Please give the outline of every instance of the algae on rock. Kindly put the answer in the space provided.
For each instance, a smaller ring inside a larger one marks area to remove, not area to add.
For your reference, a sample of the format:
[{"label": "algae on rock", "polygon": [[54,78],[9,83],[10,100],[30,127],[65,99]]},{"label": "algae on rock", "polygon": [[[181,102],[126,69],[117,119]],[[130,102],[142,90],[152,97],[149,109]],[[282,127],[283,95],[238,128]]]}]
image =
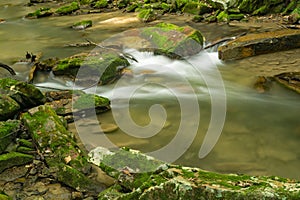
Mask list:
[{"label": "algae on rock", "polygon": [[57,178],[62,182],[71,187],[79,191],[82,191],[94,193],[103,190],[104,186],[92,179],[88,178],[86,174],[88,174],[92,166],[87,162],[87,158],[83,150],[79,148],[74,135],[66,129],[62,121],[59,116],[57,116],[54,110],[48,106],[40,106],[30,110],[22,115],[21,119],[33,139],[39,150],[44,155],[47,165],[55,170]]},{"label": "algae on rock", "polygon": [[[99,194],[98,199],[105,200],[113,199],[118,200],[123,200],[127,199],[136,200],[156,199],[154,200],[173,199],[197,199],[201,200],[206,199],[214,200],[221,199],[295,199],[300,199],[300,182],[292,180],[276,177],[239,175],[235,174],[221,174],[207,171],[196,168],[184,167],[176,165],[167,164],[144,155],[136,151],[130,150],[125,148],[126,154],[120,153],[110,153],[100,156],[100,166],[104,171],[118,180],[115,185],[105,190]],[[126,162],[126,158],[139,158],[134,161],[130,159],[131,162],[137,162],[143,157],[148,159],[144,159],[143,166],[153,166],[152,170],[141,171],[129,167],[129,163]],[[92,150],[91,156],[97,152]],[[116,167],[117,161],[120,165]],[[123,159],[120,158],[122,154]]]}]

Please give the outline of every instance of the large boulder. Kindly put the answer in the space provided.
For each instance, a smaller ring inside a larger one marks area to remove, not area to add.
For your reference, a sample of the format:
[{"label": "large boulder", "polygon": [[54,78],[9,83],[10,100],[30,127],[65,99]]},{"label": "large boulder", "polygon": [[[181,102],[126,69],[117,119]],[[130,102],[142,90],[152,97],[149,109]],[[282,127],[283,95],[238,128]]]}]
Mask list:
[{"label": "large boulder", "polygon": [[99,194],[99,199],[104,200],[114,199],[119,200],[131,199],[132,200],[153,199],[157,200],[164,199],[208,199],[212,200],[217,199],[300,199],[300,192],[299,190],[300,182],[277,177],[258,177],[245,175],[229,174],[221,174],[205,171],[198,168],[193,168],[167,164],[133,150],[123,148],[115,152],[111,152],[102,148],[98,149],[97,148],[90,152],[91,159],[94,163],[99,165],[106,172],[117,179],[116,184]]},{"label": "large boulder", "polygon": [[[72,56],[58,61],[52,70],[55,75],[60,76],[68,76],[74,79],[76,78],[77,83],[81,83],[86,85],[93,84],[98,81],[100,85],[108,84],[112,82],[120,77],[122,73],[122,70],[126,67],[130,65],[126,58],[120,56],[120,52],[107,49],[97,48],[90,54],[84,54],[84,53]],[[79,71],[81,75],[77,76],[77,74]]]},{"label": "large boulder", "polygon": [[286,29],[276,31],[260,33],[250,34],[243,36],[231,41],[224,45],[218,48],[218,55],[221,60],[232,60],[244,58],[257,55],[275,52],[280,51],[287,50],[300,47],[300,30]]},{"label": "large boulder", "polygon": [[47,164],[55,173],[56,178],[61,182],[79,191],[92,193],[93,194],[103,190],[104,186],[95,180],[88,177],[92,166],[87,161],[87,159],[83,150],[78,147],[75,136],[65,128],[65,124],[52,108],[43,105],[29,110],[27,113],[22,114],[21,119],[27,129],[38,149],[43,155]]},{"label": "large boulder", "polygon": [[102,45],[107,46],[115,45],[120,46],[124,48],[135,48],[140,50],[153,52],[160,55],[165,55],[172,58],[180,58],[193,55],[199,53],[202,49],[204,38],[200,31],[189,26],[185,26],[181,27],[173,24],[167,23],[160,23],[156,25],[151,27],[146,27],[138,29],[132,29],[116,35],[107,40],[102,43]]}]

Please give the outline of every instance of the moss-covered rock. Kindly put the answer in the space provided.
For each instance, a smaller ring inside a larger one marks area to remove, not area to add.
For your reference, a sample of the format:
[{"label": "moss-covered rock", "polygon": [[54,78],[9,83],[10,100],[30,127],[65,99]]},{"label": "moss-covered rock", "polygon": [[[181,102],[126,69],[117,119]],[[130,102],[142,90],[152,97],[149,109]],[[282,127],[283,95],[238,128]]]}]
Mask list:
[{"label": "moss-covered rock", "polygon": [[277,82],[290,89],[298,93],[300,93],[300,72],[291,72],[289,73],[283,73],[276,75],[273,77]]},{"label": "moss-covered rock", "polygon": [[72,28],[77,30],[81,30],[85,29],[89,27],[92,27],[92,20],[82,20],[84,21],[77,22],[72,25]]},{"label": "moss-covered rock", "polygon": [[0,200],[12,200],[12,198],[7,195],[3,193],[2,194],[0,190]]},{"label": "moss-covered rock", "polygon": [[[206,171],[196,168],[183,167],[176,165],[162,164],[153,158],[150,158],[135,151],[125,149],[124,152],[106,153],[100,156],[100,165],[103,170],[119,180],[115,185],[100,193],[98,199],[104,200],[105,199],[125,200],[126,199],[137,200],[156,199],[154,200],[175,199],[209,199],[211,200],[218,199],[297,199],[300,197],[300,182],[277,177],[258,177],[245,175],[227,174],[220,174]],[[137,171],[142,167],[134,165],[142,160],[143,166],[152,166],[151,171]],[[152,165],[156,162],[161,165]],[[119,163],[118,167],[115,163]]]},{"label": "moss-covered rock", "polygon": [[55,171],[58,179],[65,184],[80,191],[98,192],[98,189],[103,189],[103,186],[94,180],[90,179],[86,175],[90,170],[91,166],[87,161],[84,151],[78,147],[76,140],[74,135],[66,129],[64,124],[60,117],[56,114],[54,110],[48,106],[39,106],[22,115],[21,119],[39,150],[44,155],[47,165]]},{"label": "moss-covered rock", "polygon": [[229,21],[236,20],[241,20],[246,17],[243,15],[245,14],[239,13],[235,14],[230,14],[228,15],[228,19]]},{"label": "moss-covered rock", "polygon": [[33,160],[33,156],[32,155],[24,154],[16,152],[9,152],[11,153],[1,154],[0,157],[0,173],[4,170],[11,167],[15,166],[24,165],[31,162]]},{"label": "moss-covered rock", "polygon": [[144,9],[140,11],[138,15],[138,18],[143,22],[149,22],[153,21],[157,19],[157,16],[156,12],[152,9]]},{"label": "moss-covered rock", "polygon": [[54,12],[49,8],[39,8],[39,9],[32,13],[27,14],[26,17],[29,18],[39,18],[51,16]]},{"label": "moss-covered rock", "polygon": [[212,11],[212,6],[211,8],[208,4],[199,2],[192,2],[194,1],[186,3],[182,10],[182,12],[188,13],[196,15],[202,15],[206,13],[208,13]]},{"label": "moss-covered rock", "polygon": [[6,120],[12,118],[17,114],[21,107],[20,106],[17,102],[8,96],[3,94],[0,94],[0,120]]},{"label": "moss-covered rock", "polygon": [[217,21],[220,22],[226,22],[230,19],[228,19],[228,15],[227,11],[224,11],[220,12],[217,16]]},{"label": "moss-covered rock", "polygon": [[[59,61],[57,65],[53,69],[53,73],[56,75],[62,75],[69,76],[75,78],[80,68],[81,68],[81,72],[80,77],[85,80],[79,80],[77,81],[88,82],[92,80],[99,80],[99,84],[102,85],[110,83],[117,79],[121,76],[122,70],[126,67],[130,65],[126,58],[120,56],[119,53],[112,52],[108,51],[100,53],[100,54],[95,56],[93,55],[82,54],[63,59]],[[100,76],[100,81],[99,79]]]},{"label": "moss-covered rock", "polygon": [[199,52],[202,48],[204,38],[199,31],[188,26],[182,27],[177,26],[173,24],[164,23],[160,23],[154,27],[149,27],[142,30],[141,35],[147,39],[152,43],[152,47],[151,47],[155,54],[161,54],[166,55],[172,58],[178,58],[194,54]]},{"label": "moss-covered rock", "polygon": [[108,5],[108,1],[106,0],[99,0],[96,2],[95,3],[93,6],[93,7],[98,9],[101,8],[106,8]]},{"label": "moss-covered rock", "polygon": [[21,125],[21,122],[17,120],[9,120],[7,121],[0,121],[0,154],[4,152],[7,146],[13,142],[17,134],[20,129]]},{"label": "moss-covered rock", "polygon": [[3,78],[5,79],[0,79],[0,90],[5,94],[6,94],[17,102],[21,107],[22,108],[29,108],[35,106],[40,105],[44,103],[46,99],[44,95],[43,95],[41,91],[32,85],[24,82],[8,78]]},{"label": "moss-covered rock", "polygon": [[72,3],[61,7],[56,10],[55,13],[59,14],[60,15],[67,15],[72,13],[80,9],[78,2],[74,2],[76,1],[72,2]]},{"label": "moss-covered rock", "polygon": [[218,48],[219,58],[223,60],[231,60],[244,58],[257,55],[269,53],[296,48],[300,48],[300,31],[298,30],[285,29],[283,30],[274,31],[266,32],[262,33],[250,34],[243,36],[231,41],[224,45]]}]

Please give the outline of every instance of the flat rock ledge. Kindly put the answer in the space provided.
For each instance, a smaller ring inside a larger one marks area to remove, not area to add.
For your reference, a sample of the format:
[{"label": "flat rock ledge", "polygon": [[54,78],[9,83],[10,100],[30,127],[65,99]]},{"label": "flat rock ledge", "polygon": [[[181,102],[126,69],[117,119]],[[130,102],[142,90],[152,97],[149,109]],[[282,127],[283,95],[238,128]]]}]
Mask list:
[{"label": "flat rock ledge", "polygon": [[280,51],[292,49],[300,47],[300,30],[289,29],[280,30],[269,32],[250,34],[243,36],[231,41],[224,45],[218,48],[218,53],[219,59],[224,60],[233,60],[240,59],[252,56]]},{"label": "flat rock ledge", "polygon": [[300,199],[300,182],[273,176],[255,176],[231,174],[221,174],[207,171],[197,168],[185,167],[177,165],[168,164],[145,155],[137,151],[126,148],[122,148],[116,151],[112,152],[102,147],[98,147],[90,152],[91,160],[93,163],[99,165],[102,170],[117,180],[114,185],[103,191],[99,194],[98,199],[105,200],[123,200],[127,199],[136,200],[146,199],[144,200],[181,199],[205,200],[224,199],[228,200],[237,199]]}]

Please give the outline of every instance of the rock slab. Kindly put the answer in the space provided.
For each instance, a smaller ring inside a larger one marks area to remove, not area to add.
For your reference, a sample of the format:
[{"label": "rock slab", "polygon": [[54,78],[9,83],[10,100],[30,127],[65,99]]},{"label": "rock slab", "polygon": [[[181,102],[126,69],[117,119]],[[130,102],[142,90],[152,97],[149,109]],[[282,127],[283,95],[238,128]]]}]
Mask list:
[{"label": "rock slab", "polygon": [[224,60],[233,60],[240,59],[252,56],[280,51],[292,49],[300,47],[300,30],[286,29],[282,30],[254,34],[250,34],[243,36],[231,41],[224,45],[218,48],[218,53],[219,59]]}]

